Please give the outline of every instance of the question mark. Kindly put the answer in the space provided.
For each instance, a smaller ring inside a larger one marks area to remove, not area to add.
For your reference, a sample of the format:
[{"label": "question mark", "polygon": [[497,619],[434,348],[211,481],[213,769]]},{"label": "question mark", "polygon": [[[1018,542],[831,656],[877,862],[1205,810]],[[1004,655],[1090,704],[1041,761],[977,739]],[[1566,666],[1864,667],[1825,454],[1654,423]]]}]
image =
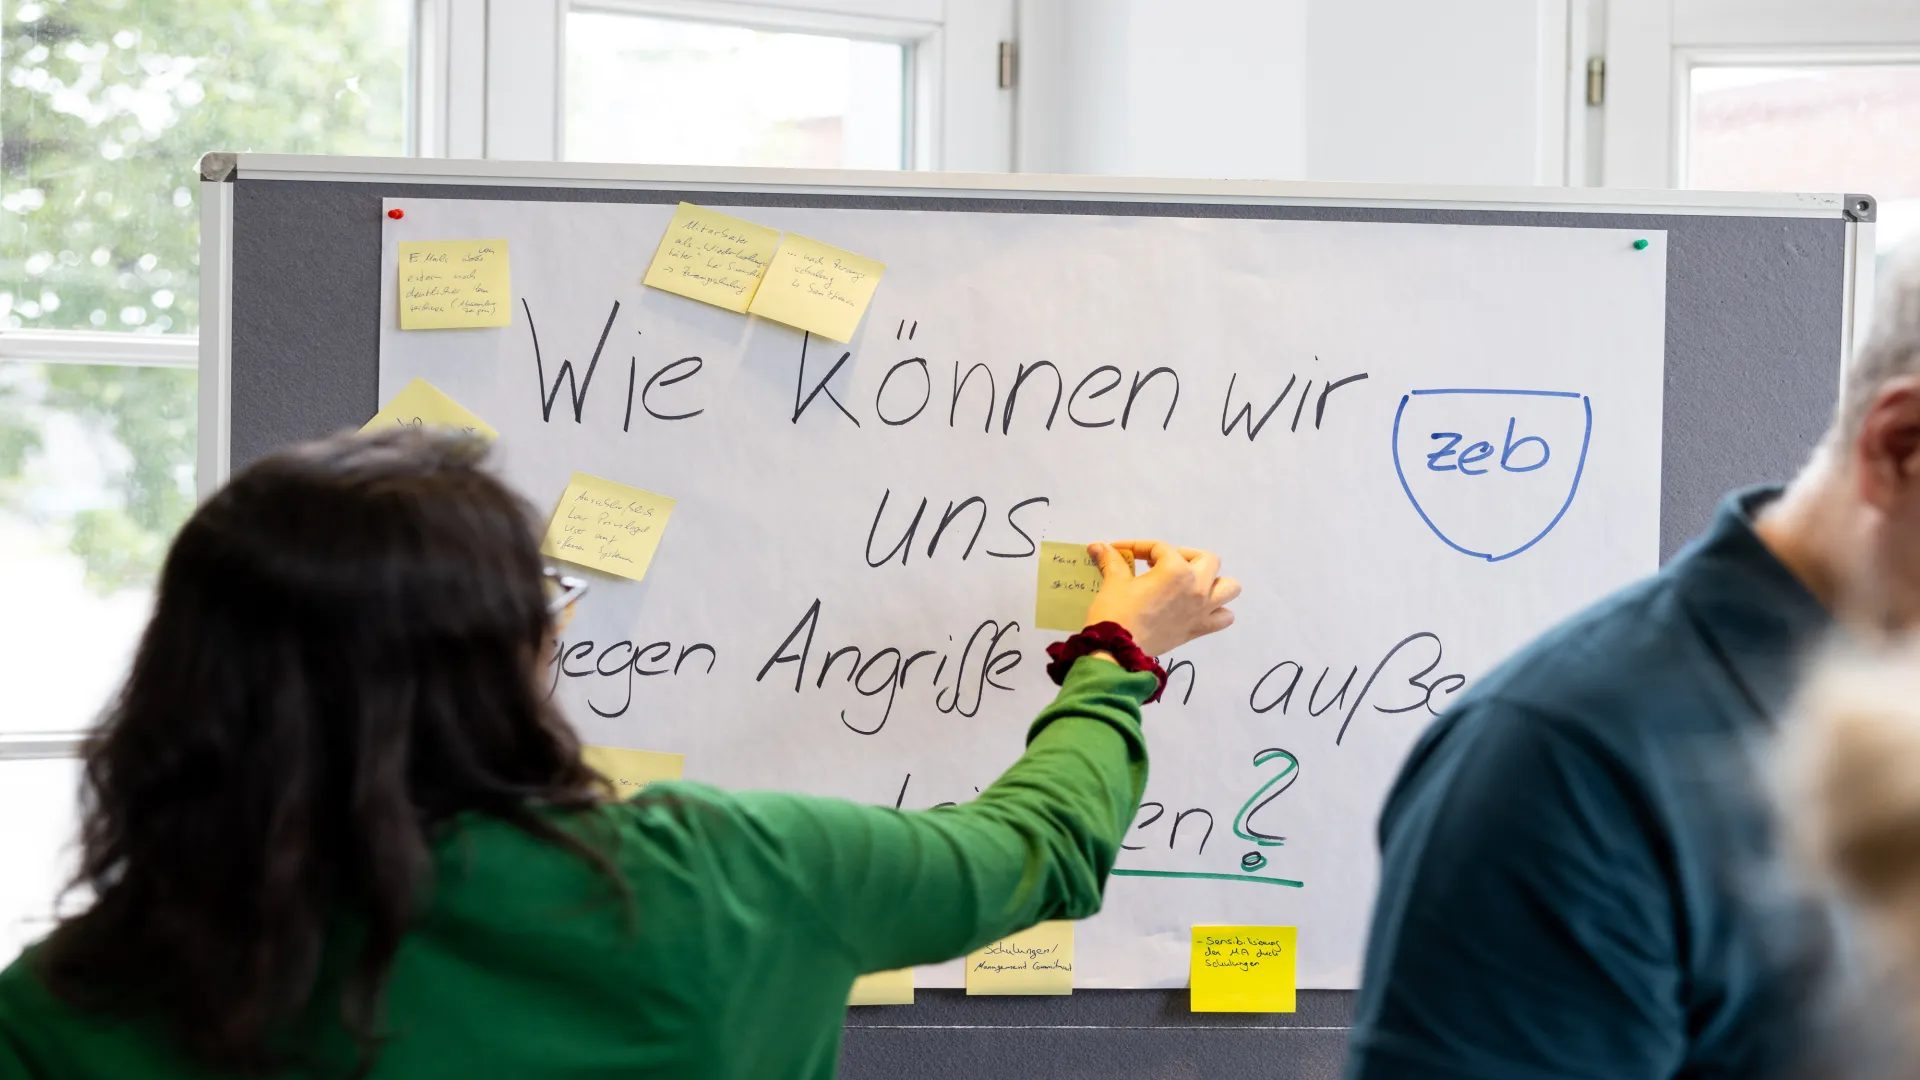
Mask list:
[{"label": "question mark", "polygon": [[[1252,759],[1256,768],[1275,758],[1285,759],[1285,766],[1270,778],[1242,805],[1232,825],[1234,834],[1261,847],[1283,846],[1285,836],[1259,832],[1251,827],[1250,818],[1293,785],[1297,781],[1300,770],[1298,759],[1288,751],[1278,748],[1268,748],[1257,752]],[[1256,849],[1243,855],[1240,861],[1241,870],[1253,874],[1267,864],[1267,857]],[[1285,783],[1274,789],[1283,779]]]}]

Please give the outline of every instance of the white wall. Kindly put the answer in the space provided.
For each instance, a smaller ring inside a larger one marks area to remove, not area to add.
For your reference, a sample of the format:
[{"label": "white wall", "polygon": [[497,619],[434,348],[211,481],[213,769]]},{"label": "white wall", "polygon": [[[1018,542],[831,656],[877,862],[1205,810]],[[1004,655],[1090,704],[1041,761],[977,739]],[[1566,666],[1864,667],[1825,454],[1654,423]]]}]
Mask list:
[{"label": "white wall", "polygon": [[1159,0],[1023,0],[1021,7],[1021,126],[1016,166],[1024,171],[1253,178],[1300,175],[1304,145],[1304,30],[1307,0],[1211,0],[1177,4]]},{"label": "white wall", "polygon": [[1420,183],[1525,184],[1561,182],[1566,78],[1566,5],[1535,0],[1473,0],[1443,4],[1420,0],[1311,0],[1306,7],[1306,179]]},{"label": "white wall", "polygon": [[1442,4],[1415,0],[1021,0],[1022,92],[1017,168],[1038,171],[1202,177],[1512,184],[1562,181],[1569,0],[1478,0]]}]

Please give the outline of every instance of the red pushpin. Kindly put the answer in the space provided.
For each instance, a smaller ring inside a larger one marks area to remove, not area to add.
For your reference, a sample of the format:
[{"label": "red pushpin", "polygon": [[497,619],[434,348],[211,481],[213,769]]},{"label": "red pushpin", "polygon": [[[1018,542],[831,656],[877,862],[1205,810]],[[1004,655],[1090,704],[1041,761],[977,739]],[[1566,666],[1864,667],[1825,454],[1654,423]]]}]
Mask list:
[{"label": "red pushpin", "polygon": [[404,217],[404,211],[398,207],[387,211],[387,215],[390,219],[399,220]]}]

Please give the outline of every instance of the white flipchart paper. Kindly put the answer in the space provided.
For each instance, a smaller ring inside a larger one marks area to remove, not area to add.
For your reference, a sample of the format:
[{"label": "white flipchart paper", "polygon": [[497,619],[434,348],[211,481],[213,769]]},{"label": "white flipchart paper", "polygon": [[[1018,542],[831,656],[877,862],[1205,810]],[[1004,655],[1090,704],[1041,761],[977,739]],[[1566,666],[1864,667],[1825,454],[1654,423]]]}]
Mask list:
[{"label": "white flipchart paper", "polygon": [[[845,346],[640,285],[674,205],[391,199],[406,217],[384,224],[381,400],[421,376],[498,429],[499,468],[545,516],[576,469],[679,500],[644,582],[596,575],[555,666],[556,693],[587,742],[684,753],[686,776],[727,786],[784,788],[912,809],[970,798],[1019,755],[1028,723],[1051,696],[1043,648],[1063,635],[1033,630],[1037,542],[1156,537],[1217,551],[1246,588],[1234,629],[1180,650],[1168,700],[1146,709],[1152,779],[1101,913],[1077,929],[1080,987],[1184,986],[1193,923],[1298,925],[1302,987],[1355,986],[1377,872],[1374,830],[1382,797],[1413,740],[1460,689],[1541,630],[1657,565],[1666,237],[1618,230],[716,205],[716,209],[883,261],[887,270],[857,336]],[[394,308],[398,240],[506,238],[515,294],[510,328],[401,333]],[[958,964],[922,969],[920,986],[961,986]]]}]

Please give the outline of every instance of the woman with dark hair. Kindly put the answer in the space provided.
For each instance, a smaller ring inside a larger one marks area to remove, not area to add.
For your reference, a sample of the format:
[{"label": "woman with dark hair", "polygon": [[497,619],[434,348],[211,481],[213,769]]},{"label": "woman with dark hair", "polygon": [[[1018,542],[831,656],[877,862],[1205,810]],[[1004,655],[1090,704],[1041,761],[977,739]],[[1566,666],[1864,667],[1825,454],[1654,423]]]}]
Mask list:
[{"label": "woman with dark hair", "polygon": [[1092,914],[1147,776],[1139,709],[1160,687],[1152,655],[1228,625],[1238,588],[1209,553],[1141,544],[1152,569],[1135,577],[1131,552],[1095,544],[1105,578],[1086,631],[1055,648],[1062,692],[1032,725],[1026,754],[971,804],[907,813],[835,800],[664,783],[620,804],[581,762],[576,737],[546,699],[539,670],[554,628],[529,509],[481,466],[482,448],[469,440],[403,432],[311,443],[250,466],[196,512],[175,541],[128,681],[87,750],[80,883],[94,899],[0,975],[0,1077],[377,1076],[831,1077],[850,983],[860,973],[948,959],[1040,920]]}]

